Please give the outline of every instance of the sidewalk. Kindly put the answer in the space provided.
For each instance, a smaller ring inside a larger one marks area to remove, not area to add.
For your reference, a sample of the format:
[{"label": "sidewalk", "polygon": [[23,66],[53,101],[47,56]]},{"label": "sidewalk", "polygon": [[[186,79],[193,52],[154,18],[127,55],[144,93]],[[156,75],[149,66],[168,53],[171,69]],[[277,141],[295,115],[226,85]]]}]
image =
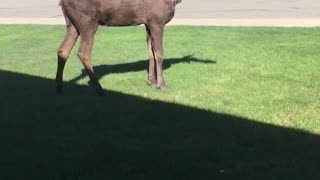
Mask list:
[{"label": "sidewalk", "polygon": [[[209,26],[261,26],[282,27],[320,27],[320,19],[182,19],[174,18],[168,25],[186,25]],[[66,21],[62,18],[0,18],[0,24],[35,24],[56,25],[64,25]]]},{"label": "sidewalk", "polygon": [[[319,0],[247,0],[243,1],[237,0],[182,0],[181,4],[177,5],[175,17],[170,23],[172,25],[202,25],[225,26],[267,26],[290,27],[320,27],[320,5]],[[58,5],[60,0],[10,0],[0,4],[0,24],[65,24],[61,10]]]}]

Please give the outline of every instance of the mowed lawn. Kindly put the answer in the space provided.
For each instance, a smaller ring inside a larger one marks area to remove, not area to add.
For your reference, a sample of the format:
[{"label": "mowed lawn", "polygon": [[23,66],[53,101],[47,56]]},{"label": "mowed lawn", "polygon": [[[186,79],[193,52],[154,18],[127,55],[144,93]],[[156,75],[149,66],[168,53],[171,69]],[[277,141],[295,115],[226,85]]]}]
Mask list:
[{"label": "mowed lawn", "polygon": [[146,84],[147,74],[147,54],[144,28],[140,26],[127,28],[100,28],[96,34],[92,60],[95,71],[106,93],[105,97],[95,97],[88,83],[89,78],[82,73],[83,67],[76,55],[78,44],[74,48],[65,67],[65,96],[59,97],[54,96],[54,80],[56,69],[56,50],[63,38],[65,31],[64,26],[22,25],[0,25],[0,180],[38,179],[59,180],[115,179],[119,180],[130,179],[188,180],[203,179],[319,179],[320,143],[320,28],[213,27],[171,26],[166,28],[164,42],[165,55],[164,66],[164,76],[167,86],[167,90],[161,91]]}]

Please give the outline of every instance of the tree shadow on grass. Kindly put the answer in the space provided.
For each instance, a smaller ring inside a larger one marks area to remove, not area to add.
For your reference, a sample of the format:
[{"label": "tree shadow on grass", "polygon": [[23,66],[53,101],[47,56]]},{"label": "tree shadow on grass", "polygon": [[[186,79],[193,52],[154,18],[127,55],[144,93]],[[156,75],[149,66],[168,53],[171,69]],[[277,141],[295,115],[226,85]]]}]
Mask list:
[{"label": "tree shadow on grass", "polygon": [[[120,73],[135,72],[139,71],[148,70],[148,60],[141,60],[139,61],[121,64],[103,65],[95,66],[94,69],[96,75],[98,79],[100,79],[106,75],[114,73]],[[165,59],[163,64],[163,68],[164,70],[170,68],[172,65],[180,63],[189,63],[193,62],[196,63],[215,64],[216,62],[217,61],[207,60],[201,60],[197,58],[190,55],[179,58],[173,58]],[[69,81],[72,83],[76,82],[81,79],[87,76],[85,70],[82,70],[82,73],[78,76],[71,80]]]},{"label": "tree shadow on grass", "polygon": [[319,136],[298,130],[261,123],[254,120],[213,112],[176,104],[151,100],[140,97],[109,91],[105,97],[98,97],[88,96],[87,87],[78,85],[74,83],[67,83],[67,87],[74,91],[63,97],[56,97],[52,94],[54,80],[0,70],[1,97],[0,102],[0,180],[40,180],[49,179],[70,180],[115,179],[119,180],[130,179],[148,180],[153,179],[174,179],[178,180],[185,179],[191,180],[200,179],[288,179],[319,179],[320,141]]}]

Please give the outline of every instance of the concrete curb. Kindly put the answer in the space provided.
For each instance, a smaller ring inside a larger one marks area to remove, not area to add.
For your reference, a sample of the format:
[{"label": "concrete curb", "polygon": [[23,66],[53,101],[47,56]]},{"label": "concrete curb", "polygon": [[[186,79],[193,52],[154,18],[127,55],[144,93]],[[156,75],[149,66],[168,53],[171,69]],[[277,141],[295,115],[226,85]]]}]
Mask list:
[{"label": "concrete curb", "polygon": [[[174,19],[168,24],[173,25],[187,25],[208,26],[260,26],[283,27],[320,27],[320,19]],[[0,18],[0,24],[35,24],[54,25],[58,25],[65,24],[65,20],[62,18]]]},{"label": "concrete curb", "polygon": [[207,26],[211,25],[218,26],[261,26],[282,27],[320,27],[320,19],[174,19],[171,24],[174,25],[203,25]]}]

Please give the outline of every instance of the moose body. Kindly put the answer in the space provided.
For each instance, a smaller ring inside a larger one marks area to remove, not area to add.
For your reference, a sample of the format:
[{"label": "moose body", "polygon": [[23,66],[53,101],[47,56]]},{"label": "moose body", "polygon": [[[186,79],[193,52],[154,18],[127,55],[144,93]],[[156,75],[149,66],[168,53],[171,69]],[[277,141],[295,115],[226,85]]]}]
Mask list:
[{"label": "moose body", "polygon": [[60,3],[62,10],[66,20],[66,35],[57,52],[58,56],[58,64],[56,78],[56,94],[63,94],[62,86],[63,72],[65,64],[72,49],[79,36],[81,40],[78,52],[77,54],[90,78],[91,83],[95,90],[96,94],[101,95],[103,94],[103,90],[94,73],[91,63],[91,53],[94,41],[94,37],[99,25],[110,26],[128,26],[144,24],[146,28],[148,53],[149,59],[148,79],[147,83],[150,85],[156,84],[158,88],[163,89],[165,85],[162,73],[163,53],[163,48],[162,43],[164,26],[173,18],[176,5],[182,0],[61,0]]}]

